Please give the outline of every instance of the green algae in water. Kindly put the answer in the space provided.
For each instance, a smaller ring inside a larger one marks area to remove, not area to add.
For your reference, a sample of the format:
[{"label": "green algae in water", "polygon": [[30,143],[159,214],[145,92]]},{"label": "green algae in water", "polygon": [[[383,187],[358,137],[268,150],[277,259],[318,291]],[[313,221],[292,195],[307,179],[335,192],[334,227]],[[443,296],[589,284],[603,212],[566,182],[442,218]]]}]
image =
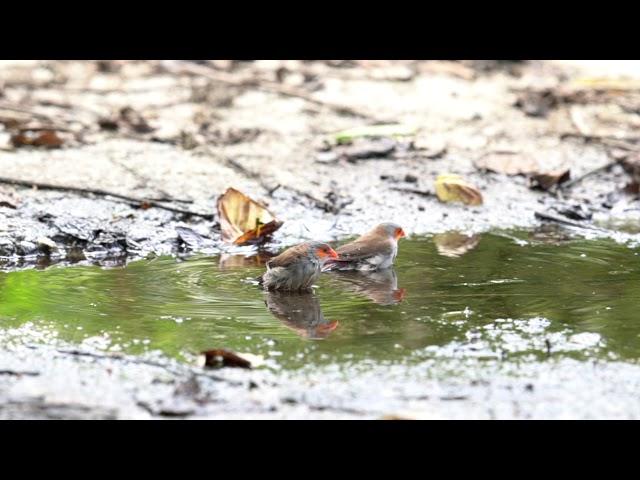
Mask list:
[{"label": "green algae in water", "polygon": [[489,234],[471,239],[448,237],[436,236],[401,241],[396,270],[369,275],[351,274],[324,274],[314,295],[268,294],[247,280],[258,276],[264,267],[257,264],[257,258],[195,256],[186,260],[168,257],[133,262],[123,268],[75,267],[0,273],[0,326],[6,330],[26,326],[52,332],[63,341],[77,343],[88,342],[101,348],[137,354],[152,349],[180,359],[213,347],[264,355],[287,369],[316,364],[352,362],[414,362],[429,356],[467,356],[507,359],[529,357],[540,359],[559,355],[637,360],[640,356],[640,258],[638,251],[611,241],[573,240],[554,243],[532,239],[527,232],[514,236]]}]

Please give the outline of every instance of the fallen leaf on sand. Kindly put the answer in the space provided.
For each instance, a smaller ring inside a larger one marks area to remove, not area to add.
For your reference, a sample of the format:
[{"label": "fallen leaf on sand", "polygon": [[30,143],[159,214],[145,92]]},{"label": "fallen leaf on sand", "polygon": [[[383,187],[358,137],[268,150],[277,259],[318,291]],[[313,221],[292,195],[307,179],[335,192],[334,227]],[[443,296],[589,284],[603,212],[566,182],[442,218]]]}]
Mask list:
[{"label": "fallen leaf on sand", "polygon": [[367,137],[384,137],[407,136],[412,136],[417,132],[417,128],[412,126],[390,124],[392,125],[377,125],[358,127],[339,132],[334,135],[336,142],[341,143],[349,142],[356,138]]},{"label": "fallen leaf on sand", "polygon": [[270,235],[281,227],[283,222],[277,220],[271,212],[265,207],[234,188],[230,188],[218,199],[217,206],[222,232],[223,241],[239,245],[262,242]]},{"label": "fallen leaf on sand", "polygon": [[513,152],[491,152],[475,160],[474,164],[479,170],[488,171],[510,175],[519,175],[537,172],[539,168],[538,162],[534,159],[527,155],[520,154]]},{"label": "fallen leaf on sand", "polygon": [[537,173],[533,174],[530,178],[530,184],[531,188],[538,188],[544,190],[548,190],[554,186],[565,182],[570,179],[570,169],[565,169],[563,170],[557,170],[549,172]]},{"label": "fallen leaf on sand", "polygon": [[435,181],[436,195],[441,202],[461,202],[470,205],[480,205],[484,202],[482,195],[476,187],[466,182],[461,176],[453,174],[440,174]]},{"label": "fallen leaf on sand", "polygon": [[439,254],[448,257],[458,257],[463,255],[476,247],[480,240],[480,235],[467,235],[457,232],[447,232],[449,233],[436,234],[433,239]]},{"label": "fallen leaf on sand", "polygon": [[224,349],[212,349],[201,353],[198,359],[198,365],[202,367],[212,367],[216,368],[227,367],[241,368],[250,369],[257,366],[262,363],[262,357],[248,354],[237,354],[231,351]]},{"label": "fallen leaf on sand", "polygon": [[11,142],[14,147],[32,146],[36,147],[57,148],[61,147],[64,143],[64,140],[53,130],[40,130],[34,131],[28,130],[24,130],[11,136]]}]

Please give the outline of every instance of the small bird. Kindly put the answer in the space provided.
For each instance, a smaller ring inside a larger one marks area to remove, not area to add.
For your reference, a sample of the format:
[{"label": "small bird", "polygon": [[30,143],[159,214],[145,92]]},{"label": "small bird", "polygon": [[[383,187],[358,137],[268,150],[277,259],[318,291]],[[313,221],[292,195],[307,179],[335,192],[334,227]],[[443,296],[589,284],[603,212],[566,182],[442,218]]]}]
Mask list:
[{"label": "small bird", "polygon": [[394,263],[398,250],[398,240],[406,235],[404,231],[399,225],[392,223],[382,223],[369,232],[355,240],[336,249],[340,258],[331,260],[324,269],[329,270],[359,270],[368,271],[388,268]]},{"label": "small bird", "polygon": [[320,274],[324,265],[328,260],[338,258],[338,254],[326,243],[318,242],[306,242],[290,248],[266,263],[267,271],[260,277],[259,282],[266,290],[298,291],[309,290]]}]

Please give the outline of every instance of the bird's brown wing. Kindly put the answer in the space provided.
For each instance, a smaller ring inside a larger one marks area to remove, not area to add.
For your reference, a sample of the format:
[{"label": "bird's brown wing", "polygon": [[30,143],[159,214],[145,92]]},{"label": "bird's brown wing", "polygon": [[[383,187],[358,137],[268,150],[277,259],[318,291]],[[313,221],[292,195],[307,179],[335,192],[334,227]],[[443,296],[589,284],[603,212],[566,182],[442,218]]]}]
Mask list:
[{"label": "bird's brown wing", "polygon": [[366,239],[359,239],[353,242],[344,245],[335,250],[339,256],[339,260],[356,261],[364,259],[379,254],[387,254],[391,252],[392,248],[391,244],[387,239],[377,238],[370,238]]},{"label": "bird's brown wing", "polygon": [[306,254],[307,248],[307,244],[301,244],[290,248],[286,250],[281,254],[275,257],[268,262],[267,263],[268,268],[286,267],[300,260]]}]

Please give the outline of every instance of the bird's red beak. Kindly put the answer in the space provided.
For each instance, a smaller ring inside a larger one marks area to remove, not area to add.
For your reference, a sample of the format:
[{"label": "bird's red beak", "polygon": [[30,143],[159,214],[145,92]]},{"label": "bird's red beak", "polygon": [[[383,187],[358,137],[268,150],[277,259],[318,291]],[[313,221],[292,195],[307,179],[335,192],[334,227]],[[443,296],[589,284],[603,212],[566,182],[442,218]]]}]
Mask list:
[{"label": "bird's red beak", "polygon": [[318,257],[321,258],[329,257],[331,259],[335,259],[339,258],[338,254],[332,249],[329,250],[329,252],[326,252],[322,249],[318,249],[316,252]]},{"label": "bird's red beak", "polygon": [[402,228],[397,228],[395,234],[396,240],[402,238],[407,236]]}]

